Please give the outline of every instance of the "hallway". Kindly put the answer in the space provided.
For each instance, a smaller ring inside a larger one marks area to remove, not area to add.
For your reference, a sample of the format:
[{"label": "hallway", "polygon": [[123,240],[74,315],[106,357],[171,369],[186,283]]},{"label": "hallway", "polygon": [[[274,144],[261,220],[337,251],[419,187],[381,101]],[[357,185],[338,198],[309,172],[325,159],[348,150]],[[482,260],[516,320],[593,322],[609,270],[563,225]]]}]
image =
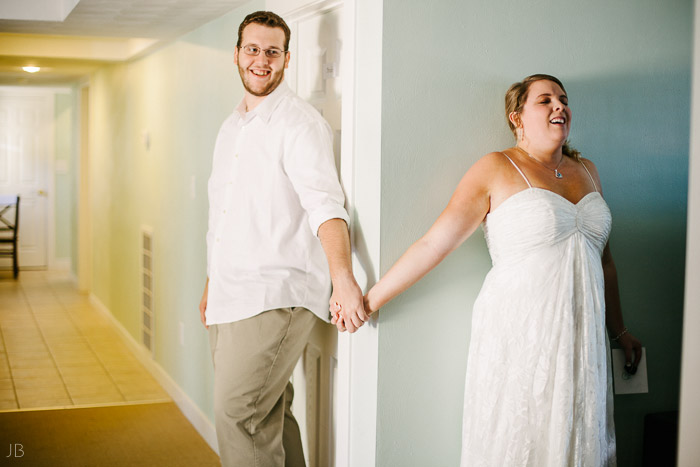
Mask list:
[{"label": "hallway", "polygon": [[9,442],[11,460],[21,465],[50,466],[163,466],[219,465],[218,457],[197,432],[166,392],[135,357],[110,319],[89,302],[89,297],[77,292],[68,272],[22,271],[17,281],[13,280],[11,272],[2,270],[0,274],[0,439],[6,452]]},{"label": "hallway", "polygon": [[44,408],[88,406],[171,401],[169,396],[133,355],[109,319],[91,304],[87,295],[79,294],[67,273],[40,271],[22,271],[18,280],[14,281],[6,270],[0,273],[0,412]]}]

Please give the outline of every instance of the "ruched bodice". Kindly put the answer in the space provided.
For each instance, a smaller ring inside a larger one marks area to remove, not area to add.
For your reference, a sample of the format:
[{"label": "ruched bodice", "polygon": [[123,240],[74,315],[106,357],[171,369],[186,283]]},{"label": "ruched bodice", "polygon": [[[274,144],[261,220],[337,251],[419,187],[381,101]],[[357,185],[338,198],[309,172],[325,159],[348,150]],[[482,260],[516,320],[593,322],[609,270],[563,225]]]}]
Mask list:
[{"label": "ruched bodice", "polygon": [[530,187],[510,197],[488,215],[483,225],[493,264],[474,306],[465,395],[462,466],[567,466],[615,466],[615,447],[607,337],[605,331],[604,282],[601,257],[611,229],[611,213],[598,191],[587,194],[576,204],[548,190]]},{"label": "ruched bodice", "polygon": [[502,261],[515,261],[544,249],[556,247],[560,242],[570,240],[573,235],[581,234],[587,242],[587,246],[601,254],[607,241],[611,225],[611,216],[606,204],[598,192],[588,193],[576,204],[551,191],[539,188],[528,188],[511,196],[486,217],[483,227],[488,247],[494,266]]}]

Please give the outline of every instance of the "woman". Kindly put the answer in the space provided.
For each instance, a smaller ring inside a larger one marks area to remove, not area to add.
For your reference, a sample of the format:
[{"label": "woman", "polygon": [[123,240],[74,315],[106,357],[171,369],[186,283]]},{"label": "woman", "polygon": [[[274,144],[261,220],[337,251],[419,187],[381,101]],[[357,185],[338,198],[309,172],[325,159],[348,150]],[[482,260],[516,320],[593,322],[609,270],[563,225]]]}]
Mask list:
[{"label": "woman", "polygon": [[[462,466],[607,466],[616,464],[609,354],[605,331],[624,348],[630,373],[634,372],[641,357],[641,343],[625,329],[620,308],[616,270],[607,241],[611,226],[611,214],[602,196],[600,180],[595,166],[567,144],[572,115],[563,85],[556,77],[535,74],[510,87],[506,95],[506,116],[518,142],[513,148],[485,155],[463,176],[448,205],[425,236],[412,245],[365,297],[366,310],[373,313],[417,281],[473,233],[482,222],[493,264],[475,303],[465,389]],[[342,331],[342,318],[333,320]]]}]

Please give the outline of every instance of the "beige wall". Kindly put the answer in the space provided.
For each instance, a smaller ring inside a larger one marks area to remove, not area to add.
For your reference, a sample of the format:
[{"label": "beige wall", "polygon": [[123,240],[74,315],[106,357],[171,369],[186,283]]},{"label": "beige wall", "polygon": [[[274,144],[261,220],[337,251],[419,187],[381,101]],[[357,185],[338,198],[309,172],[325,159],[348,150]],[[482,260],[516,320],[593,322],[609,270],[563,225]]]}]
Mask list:
[{"label": "beige wall", "polygon": [[263,3],[254,1],[179,38],[156,52],[136,61],[103,67],[92,75],[90,82],[89,154],[92,254],[92,292],[110,311],[136,341],[141,341],[141,227],[148,226],[153,232],[153,265],[155,322],[154,355],[157,363],[206,416],[212,419],[213,374],[206,331],[199,321],[198,307],[206,277],[207,184],[216,135],[221,124],[242,97],[243,90],[232,58],[238,26],[246,14],[260,8]]}]

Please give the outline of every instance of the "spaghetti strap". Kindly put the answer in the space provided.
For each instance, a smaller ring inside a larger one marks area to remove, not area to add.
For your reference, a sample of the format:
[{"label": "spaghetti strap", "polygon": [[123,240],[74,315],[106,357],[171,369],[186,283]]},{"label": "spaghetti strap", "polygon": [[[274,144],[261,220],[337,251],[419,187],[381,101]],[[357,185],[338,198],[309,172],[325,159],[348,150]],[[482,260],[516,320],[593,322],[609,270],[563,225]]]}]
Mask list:
[{"label": "spaghetti strap", "polygon": [[583,160],[578,161],[581,163],[588,174],[593,184],[596,191],[597,192],[599,192],[597,185],[590,172],[586,165],[584,164]]},{"label": "spaghetti strap", "polygon": [[527,184],[529,188],[533,188],[531,184],[527,178],[515,162],[506,154],[502,152],[501,154],[502,154],[507,158],[520,174]]}]

